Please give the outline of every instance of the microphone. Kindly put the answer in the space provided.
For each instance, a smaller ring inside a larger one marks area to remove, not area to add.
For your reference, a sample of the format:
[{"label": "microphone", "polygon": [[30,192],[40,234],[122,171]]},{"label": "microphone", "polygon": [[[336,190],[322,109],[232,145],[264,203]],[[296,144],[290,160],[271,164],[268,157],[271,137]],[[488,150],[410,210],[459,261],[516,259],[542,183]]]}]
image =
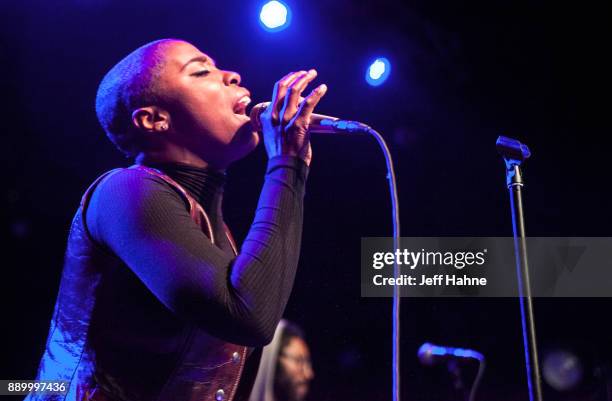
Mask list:
[{"label": "microphone", "polygon": [[[368,125],[356,121],[344,120],[330,116],[312,113],[308,130],[309,133],[326,134],[369,133],[371,129]],[[262,128],[260,120],[260,115],[270,104],[270,102],[265,102],[254,105],[250,113],[251,124],[254,130],[261,132]]]},{"label": "microphone", "polygon": [[531,153],[528,147],[519,141],[515,139],[503,136],[499,136],[496,142],[496,148],[499,154],[500,154],[506,159],[514,160],[519,161],[523,161],[530,157]]},{"label": "microphone", "polygon": [[455,359],[474,359],[483,362],[485,358],[482,354],[474,350],[468,349],[456,348],[436,345],[429,343],[424,343],[419,349],[417,355],[421,363],[425,365],[431,366],[440,362]]}]

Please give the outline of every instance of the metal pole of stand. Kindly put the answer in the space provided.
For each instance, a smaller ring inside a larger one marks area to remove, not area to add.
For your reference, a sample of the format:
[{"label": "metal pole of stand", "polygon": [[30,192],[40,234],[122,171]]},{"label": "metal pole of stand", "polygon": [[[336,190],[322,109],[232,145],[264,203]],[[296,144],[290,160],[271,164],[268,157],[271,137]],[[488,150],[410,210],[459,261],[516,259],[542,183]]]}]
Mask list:
[{"label": "metal pole of stand", "polygon": [[[355,121],[341,120],[331,117],[325,117],[319,122],[319,126],[315,129],[310,128],[310,132],[323,134],[343,132],[349,134],[368,134],[376,139],[384,155],[387,168],[387,177],[390,193],[393,230],[393,246],[395,251],[400,250],[400,231],[399,202],[397,188],[396,177],[391,153],[382,135],[368,125]],[[393,288],[392,321],[392,401],[400,401],[400,313],[401,299],[400,287],[396,285]],[[394,278],[397,279],[401,276],[400,265],[396,259],[394,262]]]},{"label": "metal pole of stand", "polygon": [[[361,123],[357,126],[365,127],[365,131],[376,139],[382,151],[385,158],[387,169],[387,177],[389,185],[392,210],[393,226],[393,241],[394,251],[400,250],[400,229],[399,206],[396,178],[391,153],[382,135],[373,129]],[[400,392],[400,307],[401,295],[399,286],[394,286],[393,291],[392,326],[392,401],[401,401]],[[397,259],[394,262],[394,278],[399,278],[401,273]]]},{"label": "metal pole of stand", "polygon": [[527,248],[522,198],[523,181],[520,167],[523,161],[530,157],[530,152],[527,146],[514,139],[500,136],[496,143],[498,152],[502,155],[506,164],[506,182],[509,190],[512,218],[518,285],[522,327],[529,395],[530,401],[542,401],[541,379],[537,349],[535,325],[527,253]]}]

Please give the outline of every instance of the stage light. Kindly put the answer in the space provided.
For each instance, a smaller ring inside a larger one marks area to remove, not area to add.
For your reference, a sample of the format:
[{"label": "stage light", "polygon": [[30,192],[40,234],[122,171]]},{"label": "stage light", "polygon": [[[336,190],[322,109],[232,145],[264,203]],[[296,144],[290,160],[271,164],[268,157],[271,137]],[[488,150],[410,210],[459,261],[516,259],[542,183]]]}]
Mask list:
[{"label": "stage light", "polygon": [[265,30],[272,32],[276,32],[284,29],[289,26],[291,18],[291,12],[288,6],[284,3],[280,1],[275,0],[267,2],[261,9],[260,14],[260,22]]},{"label": "stage light", "polygon": [[371,65],[367,69],[365,78],[368,84],[372,86],[378,86],[386,81],[390,73],[391,69],[391,65],[388,59],[383,57],[379,57],[374,60]]},{"label": "stage light", "polygon": [[569,391],[575,389],[582,379],[584,374],[582,363],[578,356],[571,352],[566,350],[555,350],[547,354],[543,359],[543,375],[545,382],[557,391]]}]

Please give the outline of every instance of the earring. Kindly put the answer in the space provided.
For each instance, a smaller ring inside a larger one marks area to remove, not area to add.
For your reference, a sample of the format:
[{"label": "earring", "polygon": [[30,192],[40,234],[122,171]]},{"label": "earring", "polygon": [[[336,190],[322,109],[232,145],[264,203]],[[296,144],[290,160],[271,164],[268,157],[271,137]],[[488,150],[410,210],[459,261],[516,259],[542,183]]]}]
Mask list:
[{"label": "earring", "polygon": [[164,131],[168,130],[168,125],[166,124],[162,124],[161,126],[160,124],[160,128],[163,132]]}]

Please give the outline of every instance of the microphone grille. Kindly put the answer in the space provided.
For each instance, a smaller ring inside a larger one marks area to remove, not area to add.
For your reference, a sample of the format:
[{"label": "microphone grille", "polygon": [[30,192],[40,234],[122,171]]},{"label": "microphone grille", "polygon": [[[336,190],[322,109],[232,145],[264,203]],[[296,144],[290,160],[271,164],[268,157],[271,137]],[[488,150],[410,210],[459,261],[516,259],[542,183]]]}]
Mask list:
[{"label": "microphone grille", "polygon": [[254,130],[257,131],[261,131],[262,129],[259,116],[270,104],[270,102],[263,102],[255,105],[251,110],[249,116],[250,116],[251,124]]},{"label": "microphone grille", "polygon": [[422,364],[429,366],[433,365],[435,363],[433,353],[433,345],[430,343],[423,343],[419,349],[417,354],[418,358]]}]

